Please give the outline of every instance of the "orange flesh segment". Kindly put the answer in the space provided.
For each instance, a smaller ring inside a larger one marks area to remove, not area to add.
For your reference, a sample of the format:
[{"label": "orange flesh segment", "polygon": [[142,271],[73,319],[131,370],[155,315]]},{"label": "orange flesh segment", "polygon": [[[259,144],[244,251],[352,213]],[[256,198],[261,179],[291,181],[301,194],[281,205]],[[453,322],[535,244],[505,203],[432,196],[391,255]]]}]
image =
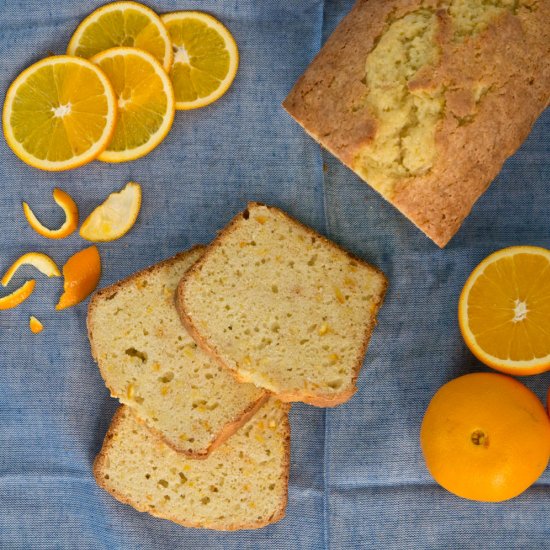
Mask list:
[{"label": "orange flesh segment", "polygon": [[32,228],[39,234],[47,238],[56,239],[60,239],[66,237],[76,230],[78,223],[78,209],[74,201],[68,194],[61,190],[56,188],[53,192],[54,201],[64,210],[66,216],[66,220],[60,228],[53,230],[45,227],[36,217],[27,203],[23,201],[23,208],[26,219]]},{"label": "orange flesh segment", "polygon": [[34,290],[36,282],[35,280],[29,280],[16,290],[10,294],[0,299],[0,310],[5,310],[14,308],[18,306],[30,296]]},{"label": "orange flesh segment", "polygon": [[9,283],[18,269],[24,265],[31,265],[40,271],[40,272],[49,277],[55,277],[62,276],[54,261],[50,257],[45,254],[36,252],[30,252],[19,257],[6,272],[1,281],[2,286],[6,287]]},{"label": "orange flesh segment", "polygon": [[97,286],[101,275],[101,262],[98,250],[96,246],[92,246],[78,252],[70,258],[63,267],[64,285],[64,292],[61,296],[56,308],[58,311],[75,305],[86,299]]},{"label": "orange flesh segment", "polygon": [[42,332],[43,328],[44,328],[42,323],[35,317],[34,316],[30,316],[29,325],[29,327],[32,333],[35,334]]}]

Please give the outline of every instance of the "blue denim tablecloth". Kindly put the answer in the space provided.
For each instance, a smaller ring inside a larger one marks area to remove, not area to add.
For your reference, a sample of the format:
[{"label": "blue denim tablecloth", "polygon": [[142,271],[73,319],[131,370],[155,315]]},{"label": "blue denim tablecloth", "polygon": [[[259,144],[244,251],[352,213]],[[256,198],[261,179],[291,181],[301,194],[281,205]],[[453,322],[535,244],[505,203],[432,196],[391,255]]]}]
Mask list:
[{"label": "blue denim tablecloth", "polygon": [[[76,198],[83,219],[105,196],[131,179],[142,183],[145,198],[137,225],[124,239],[99,246],[103,262],[103,286],[198,242],[207,242],[250,199],[277,205],[384,270],[392,283],[359,380],[359,390],[350,403],[327,411],[297,403],[292,409],[292,460],[287,518],[262,530],[226,534],[188,529],[139,513],[115,500],[95,485],[90,468],[116,406],[91,359],[85,328],[86,303],[60,313],[53,310],[63,282],[38,276],[36,293],[17,310],[0,312],[0,549],[131,549],[303,549],[408,548],[550,549],[550,470],[525,494],[508,503],[489,505],[459,500],[434,484],[423,465],[418,438],[421,417],[433,393],[443,383],[460,374],[483,369],[464,346],[456,320],[457,297],[468,274],[481,259],[497,248],[523,243],[550,247],[550,112],[541,118],[521,150],[511,159],[447,248],[440,250],[358,178],[317,146],[281,108],[281,101],[343,15],[351,8],[352,0],[161,0],[151,3],[160,13],[184,8],[211,11],[232,29],[241,50],[241,66],[233,87],[220,101],[200,111],[179,113],[168,139],[148,157],[121,166],[93,163],[75,171],[51,175],[23,165],[0,139],[0,272],[23,252],[42,249],[60,264],[86,244],[75,234],[63,241],[46,240],[33,232],[22,217],[21,200],[29,201],[38,216],[54,225],[63,218],[51,198],[52,187],[59,186]],[[78,22],[102,1],[52,0],[0,0],[0,66],[2,99],[9,84],[24,67],[52,52],[61,54]],[[543,375],[524,380],[542,399],[549,385],[550,376]],[[29,313],[44,321],[45,331],[33,337],[28,330]],[[33,271],[21,271],[19,281]]]}]

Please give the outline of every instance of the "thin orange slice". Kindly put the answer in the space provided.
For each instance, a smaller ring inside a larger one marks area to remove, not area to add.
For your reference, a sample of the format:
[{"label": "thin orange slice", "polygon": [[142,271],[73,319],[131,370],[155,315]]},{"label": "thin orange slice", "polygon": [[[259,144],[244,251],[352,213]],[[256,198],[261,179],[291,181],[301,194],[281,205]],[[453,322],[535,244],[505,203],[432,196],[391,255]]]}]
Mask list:
[{"label": "thin orange slice", "polygon": [[166,71],[171,68],[173,57],[172,44],[166,29],[157,14],[148,7],[133,1],[120,1],[107,4],[97,9],[82,21],[71,38],[67,50],[67,54],[87,58],[113,47],[121,46],[138,48],[152,54],[163,66]]},{"label": "thin orange slice", "polygon": [[76,230],[78,223],[78,209],[74,201],[68,194],[61,190],[56,188],[53,192],[54,201],[64,210],[66,216],[66,220],[60,228],[54,230],[46,228],[36,217],[27,203],[23,201],[23,208],[26,219],[32,228],[38,233],[46,238],[55,239],[60,239],[66,237]]},{"label": "thin orange slice", "polygon": [[130,182],[120,192],[112,193],[103,203],[96,208],[84,222],[80,230],[81,237],[87,240],[95,242],[103,242],[112,241],[120,238],[128,232],[133,226],[138,216],[141,206],[141,187],[138,183]]},{"label": "thin orange slice", "polygon": [[61,273],[53,260],[45,254],[36,252],[31,252],[25,254],[18,258],[6,272],[1,281],[2,286],[6,287],[9,283],[16,272],[22,265],[31,265],[40,271],[40,272],[49,277],[57,277],[61,276]]},{"label": "thin orange slice", "polygon": [[76,168],[93,160],[105,149],[112,137],[116,120],[116,99],[110,82],[101,69],[88,60],[69,56],[52,56],[41,60],[22,72],[8,89],[3,110],[3,128],[6,141],[14,153],[23,161],[33,167],[49,171],[58,171]]},{"label": "thin orange slice", "polygon": [[29,325],[29,327],[32,333],[35,334],[42,332],[43,328],[44,328],[42,323],[34,316],[30,316]]},{"label": "thin orange slice", "polygon": [[181,11],[160,16],[166,27],[170,36],[174,53],[174,62],[170,71],[176,99],[176,110],[191,110],[209,105],[226,93],[235,78],[239,62],[238,47],[231,33],[223,24],[207,13],[196,11]]},{"label": "thin orange slice", "polygon": [[474,355],[485,364],[497,370],[514,375],[527,375],[536,374],[550,370],[550,250],[531,246],[515,246],[495,252],[478,265],[467,280],[460,297],[458,313],[460,328],[466,343]]},{"label": "thin orange slice", "polygon": [[64,282],[64,292],[61,296],[56,308],[58,311],[75,305],[85,300],[97,286],[101,275],[101,262],[98,250],[96,246],[91,246],[73,255],[66,263],[63,268]]},{"label": "thin orange slice", "polygon": [[161,65],[150,53],[134,48],[118,47],[101,52],[92,57],[91,61],[97,64],[111,80],[118,102],[117,123],[113,137],[108,146],[97,159],[104,162],[123,162],[140,158],[153,150],[164,140],[172,125],[175,113],[174,91],[169,77]]},{"label": "thin orange slice", "polygon": [[10,294],[1,298],[0,299],[0,310],[12,309],[18,306],[30,296],[34,290],[36,282],[35,280],[30,280],[25,282],[22,286]]}]

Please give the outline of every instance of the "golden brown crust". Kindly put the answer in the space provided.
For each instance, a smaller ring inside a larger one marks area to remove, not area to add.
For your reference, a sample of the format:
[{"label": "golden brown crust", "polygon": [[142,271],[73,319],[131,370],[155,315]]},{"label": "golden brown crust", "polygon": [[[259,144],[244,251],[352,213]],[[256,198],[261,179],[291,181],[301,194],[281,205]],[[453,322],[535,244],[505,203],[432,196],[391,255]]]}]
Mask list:
[{"label": "golden brown crust", "polygon": [[[107,388],[113,397],[116,397],[114,389],[109,383],[107,374],[98,360],[93,337],[93,312],[97,301],[106,297],[113,296],[123,287],[133,282],[140,277],[152,274],[164,267],[169,266],[180,261],[189,255],[197,251],[206,249],[205,245],[196,245],[186,251],[177,254],[169,258],[133,274],[115,283],[96,292],[89,301],[87,319],[87,327],[92,357],[98,366],[101,375]],[[269,393],[265,392],[258,399],[245,408],[241,415],[235,418],[225,425],[206,448],[198,450],[187,449],[174,443],[155,427],[150,425],[147,420],[134,413],[136,419],[173,449],[191,458],[200,459],[206,458],[211,452],[222,444],[253,416],[263,405],[269,397]]]},{"label": "golden brown crust", "polygon": [[354,370],[354,374],[351,387],[337,394],[311,393],[307,392],[276,394],[277,398],[285,402],[293,402],[298,401],[320,407],[334,407],[347,401],[357,392],[356,381],[361,369],[370,338],[376,323],[376,316],[384,300],[389,282],[382,271],[340,247],[332,241],[321,235],[280,209],[261,203],[249,202],[247,208],[235,216],[224,229],[220,231],[201,257],[184,275],[177,288],[175,298],[176,308],[186,329],[198,345],[214,360],[220,365],[225,368],[240,382],[245,382],[233,368],[225,362],[216,347],[202,335],[187,312],[185,300],[185,287],[187,280],[200,270],[202,266],[215,249],[223,245],[225,237],[234,231],[241,218],[248,215],[248,210],[256,206],[264,206],[281,214],[292,223],[297,225],[309,234],[335,250],[345,253],[349,258],[381,276],[384,285],[373,313],[373,322],[367,327]]},{"label": "golden brown crust", "polygon": [[[550,95],[550,2],[546,0],[523,0],[514,14],[507,12],[498,17],[479,33],[462,41],[453,39],[448,30],[447,2],[440,0],[358,0],[285,99],[283,106],[312,137],[353,170],[356,151],[376,138],[377,119],[366,107],[367,89],[365,75],[366,60],[389,23],[419,8],[428,8],[437,12],[441,25],[437,40],[441,49],[441,59],[432,71],[424,72],[418,86],[441,87],[445,103],[444,114],[437,127],[435,136],[436,162],[426,175],[402,178],[386,198],[439,246],[444,247],[459,228],[475,203],[499,172],[505,160],[516,151],[528,134],[536,119],[548,104]],[[477,102],[473,99],[472,88],[480,82],[489,90]]]},{"label": "golden brown crust", "polygon": [[284,447],[285,460],[284,465],[283,493],[281,497],[281,505],[273,516],[253,524],[215,525],[214,524],[206,526],[202,524],[189,521],[183,521],[177,518],[159,515],[144,507],[139,506],[108,483],[104,476],[104,463],[119,425],[127,411],[126,406],[122,405],[117,410],[114,415],[100,451],[93,462],[92,471],[97,484],[117,500],[122,503],[130,506],[140,512],[145,512],[160,519],[164,519],[186,527],[197,528],[205,528],[226,531],[231,531],[249,529],[258,529],[279,521],[285,517],[288,498],[288,487],[290,467],[290,424],[288,416],[290,408],[287,404],[284,425],[285,434]]}]

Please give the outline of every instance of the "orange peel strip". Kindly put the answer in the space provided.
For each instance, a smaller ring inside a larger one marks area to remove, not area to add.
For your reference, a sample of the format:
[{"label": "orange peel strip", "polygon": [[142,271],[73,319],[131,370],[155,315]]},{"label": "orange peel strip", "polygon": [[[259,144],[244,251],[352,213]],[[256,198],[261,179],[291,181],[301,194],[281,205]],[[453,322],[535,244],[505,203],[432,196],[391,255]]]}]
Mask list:
[{"label": "orange peel strip", "polygon": [[79,251],[75,254],[67,261],[63,267],[64,285],[64,293],[62,294],[56,307],[58,311],[75,305],[81,302],[88,297],[98,285],[101,274],[101,261],[97,247],[95,245]]},{"label": "orange peel strip", "polygon": [[12,309],[18,306],[30,296],[34,290],[36,282],[35,280],[30,280],[25,282],[22,286],[8,295],[0,298],[0,310]]},{"label": "orange peel strip", "polygon": [[83,223],[79,232],[81,237],[87,240],[95,242],[106,242],[118,239],[125,235],[132,228],[136,221],[141,208],[142,196],[141,186],[135,182],[128,182],[124,188],[120,191],[111,193],[103,203],[96,207],[93,211]]},{"label": "orange peel strip", "polygon": [[37,252],[31,252],[23,255],[16,260],[6,272],[1,281],[2,286],[6,287],[9,283],[16,272],[22,265],[31,265],[40,271],[40,272],[49,277],[58,277],[62,275],[59,269],[53,260],[45,254]]},{"label": "orange peel strip", "polygon": [[44,328],[42,323],[35,317],[31,315],[30,318],[29,323],[29,327],[32,333],[35,334],[42,332],[43,328]]},{"label": "orange peel strip", "polygon": [[32,228],[39,234],[47,238],[54,239],[60,239],[68,236],[77,229],[79,216],[77,206],[71,196],[61,190],[56,188],[53,192],[53,199],[64,211],[66,216],[66,220],[60,228],[53,230],[45,227],[36,217],[27,203],[23,201],[23,208],[26,219]]}]

